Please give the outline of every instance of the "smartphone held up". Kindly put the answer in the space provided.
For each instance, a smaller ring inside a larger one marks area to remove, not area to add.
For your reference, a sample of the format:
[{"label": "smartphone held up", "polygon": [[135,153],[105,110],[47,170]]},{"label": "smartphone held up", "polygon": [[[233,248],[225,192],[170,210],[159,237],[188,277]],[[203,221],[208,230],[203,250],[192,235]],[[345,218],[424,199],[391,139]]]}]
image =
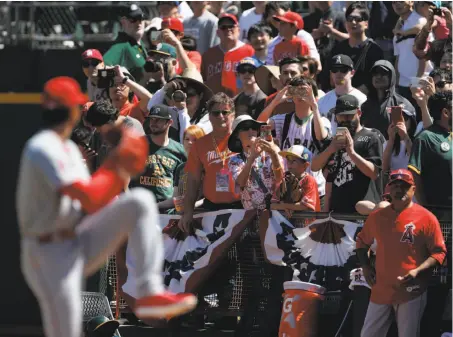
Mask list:
[{"label": "smartphone held up", "polygon": [[262,125],[260,129],[260,138],[265,139],[265,140],[270,142],[273,140],[272,135],[272,129],[270,125]]}]

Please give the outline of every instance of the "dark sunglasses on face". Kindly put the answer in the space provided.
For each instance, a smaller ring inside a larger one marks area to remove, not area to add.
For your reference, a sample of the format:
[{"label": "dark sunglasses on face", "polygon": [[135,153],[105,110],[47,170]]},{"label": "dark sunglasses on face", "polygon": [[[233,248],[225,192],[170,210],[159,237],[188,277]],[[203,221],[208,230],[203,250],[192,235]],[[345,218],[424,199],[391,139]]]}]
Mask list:
[{"label": "dark sunglasses on face", "polygon": [[130,18],[127,20],[131,23],[142,22],[143,20],[143,18],[141,17],[139,18]]},{"label": "dark sunglasses on face", "polygon": [[226,30],[231,30],[235,28],[237,26],[233,25],[223,25],[218,28],[223,31]]},{"label": "dark sunglasses on face", "polygon": [[350,68],[348,67],[337,67],[339,68],[335,68],[331,69],[331,72],[334,73],[341,72],[339,73],[345,74],[350,71]]},{"label": "dark sunglasses on face", "polygon": [[238,69],[238,73],[243,74],[249,73],[250,74],[254,74],[256,69],[253,67],[252,67],[245,66]]},{"label": "dark sunglasses on face", "polygon": [[350,23],[351,23],[355,21],[358,23],[365,21],[361,16],[356,16],[350,15],[346,17],[346,21]]},{"label": "dark sunglasses on face", "polygon": [[226,117],[227,116],[233,112],[226,110],[214,110],[210,112],[213,116],[218,117],[222,114],[222,115]]},{"label": "dark sunglasses on face", "polygon": [[91,66],[94,67],[95,67],[101,62],[98,60],[93,59],[89,59],[87,60],[83,60],[82,62],[82,66],[83,68],[87,68]]}]

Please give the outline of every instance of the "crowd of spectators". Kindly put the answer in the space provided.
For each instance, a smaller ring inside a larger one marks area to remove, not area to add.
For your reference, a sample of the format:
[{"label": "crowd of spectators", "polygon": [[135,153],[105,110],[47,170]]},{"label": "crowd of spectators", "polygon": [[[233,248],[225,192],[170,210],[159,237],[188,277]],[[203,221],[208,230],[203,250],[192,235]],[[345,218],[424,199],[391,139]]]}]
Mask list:
[{"label": "crowd of spectators", "polygon": [[193,233],[193,215],[197,208],[205,210],[237,209],[280,210],[291,220],[294,210],[368,214],[389,204],[380,202],[390,196],[384,192],[392,171],[409,169],[415,183],[414,202],[425,207],[452,206],[452,55],[451,40],[452,16],[450,7],[437,1],[349,2],[309,1],[310,12],[304,16],[294,11],[290,2],[254,2],[254,7],[241,12],[241,3],[196,1],[178,2],[158,2],[159,17],[147,19],[139,5],[131,4],[120,16],[122,31],[104,55],[92,48],[82,54],[82,69],[86,76],[91,102],[85,106],[83,118],[78,128],[85,130],[82,149],[88,166],[93,170],[97,168],[108,150],[99,133],[104,125],[114,123],[137,129],[147,137],[150,149],[145,172],[131,179],[129,187],[141,186],[153,192],[161,211],[181,214],[180,231]]}]

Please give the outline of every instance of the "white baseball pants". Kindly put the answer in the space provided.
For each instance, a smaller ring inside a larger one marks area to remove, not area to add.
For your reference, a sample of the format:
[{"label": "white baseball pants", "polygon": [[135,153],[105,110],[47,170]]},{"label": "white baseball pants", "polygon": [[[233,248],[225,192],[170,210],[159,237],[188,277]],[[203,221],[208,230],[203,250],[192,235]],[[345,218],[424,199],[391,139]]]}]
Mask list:
[{"label": "white baseball pants", "polygon": [[21,265],[23,273],[28,284],[39,302],[46,337],[81,337],[83,312],[81,297],[84,276],[94,273],[99,267],[105,263],[109,255],[115,252],[130,233],[128,245],[137,263],[136,269],[137,291],[140,296],[144,296],[162,292],[164,288],[162,278],[163,252],[161,230],[158,221],[158,212],[154,197],[148,190],[137,188],[125,193],[104,208],[93,214],[85,217],[76,229],[76,237],[71,240],[41,244],[34,238],[23,238],[21,245]]}]

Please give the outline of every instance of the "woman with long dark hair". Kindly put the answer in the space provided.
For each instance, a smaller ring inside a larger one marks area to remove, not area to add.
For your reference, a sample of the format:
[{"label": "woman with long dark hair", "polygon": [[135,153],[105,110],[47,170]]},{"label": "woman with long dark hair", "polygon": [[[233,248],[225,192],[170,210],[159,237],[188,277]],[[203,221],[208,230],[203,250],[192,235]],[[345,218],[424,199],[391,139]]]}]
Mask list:
[{"label": "woman with long dark hair", "polygon": [[396,124],[391,123],[388,128],[387,132],[389,137],[387,142],[384,144],[383,163],[383,172],[387,172],[399,169],[403,169],[407,168],[408,162],[412,147],[412,141],[414,137],[416,126],[416,121],[415,114],[403,109],[403,113],[404,123],[400,122]]}]

